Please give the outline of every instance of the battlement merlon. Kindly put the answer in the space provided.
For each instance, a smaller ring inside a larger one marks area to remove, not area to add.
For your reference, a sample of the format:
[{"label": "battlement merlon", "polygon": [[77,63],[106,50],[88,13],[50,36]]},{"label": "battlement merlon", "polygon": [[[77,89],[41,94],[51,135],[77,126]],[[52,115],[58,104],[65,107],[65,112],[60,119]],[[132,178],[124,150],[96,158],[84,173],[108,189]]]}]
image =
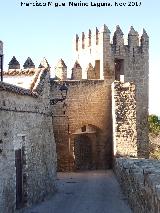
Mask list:
[{"label": "battlement merlon", "polygon": [[28,57],[23,66],[25,70],[26,69],[31,68],[35,68],[35,66],[31,58],[29,57]]},{"label": "battlement merlon", "polygon": [[77,33],[74,40],[74,50],[79,51],[87,49],[91,47],[93,47],[98,46],[98,45],[103,43],[103,39],[101,42],[102,37],[101,35],[105,33],[106,34],[110,35],[110,32],[107,26],[105,25],[103,25],[98,31],[98,28],[96,27],[92,30],[89,29],[87,33],[83,32],[81,32],[83,33],[79,36]]},{"label": "battlement merlon", "polygon": [[114,32],[113,41],[113,45],[118,46],[123,46],[124,44],[124,40],[123,35],[124,35],[119,25],[116,26],[116,31]]},{"label": "battlement merlon", "polygon": [[[76,52],[80,52],[84,50],[84,51],[92,49],[92,46],[95,50],[95,48],[99,48],[99,46],[105,44],[104,40],[107,36],[108,40],[110,40],[110,32],[107,26],[105,25],[104,25],[99,29],[99,31],[97,27],[92,30],[88,29],[90,30],[86,33],[82,32],[83,33],[79,36],[80,35],[76,34],[76,38],[74,40],[74,49]],[[135,47],[140,47],[146,51],[148,49],[149,45],[149,37],[146,32],[144,28],[143,31],[143,33],[140,39],[138,32],[134,29],[134,28],[132,25],[128,34],[128,44],[126,45],[124,45],[124,35],[119,25],[117,25],[113,37],[113,43],[112,41],[113,46],[117,49],[117,48],[122,47],[120,48],[126,47],[130,50],[131,50]],[[106,36],[101,36],[104,35]]]},{"label": "battlement merlon", "polygon": [[71,78],[73,80],[82,80],[82,70],[81,66],[78,61],[76,61],[72,69]]},{"label": "battlement merlon", "polygon": [[20,69],[20,64],[17,60],[15,56],[13,56],[8,65],[9,65],[8,70],[13,69]]},{"label": "battlement merlon", "polygon": [[140,40],[141,47],[143,52],[145,51],[148,52],[149,48],[149,37],[145,29],[143,27],[143,33]]},{"label": "battlement merlon", "polygon": [[63,59],[60,59],[57,64],[55,68],[55,78],[59,79],[60,80],[67,80],[67,67]]},{"label": "battlement merlon", "polygon": [[137,31],[135,31],[135,30],[132,25],[128,34],[128,44],[129,48],[133,48],[134,47],[139,46],[139,35]]}]

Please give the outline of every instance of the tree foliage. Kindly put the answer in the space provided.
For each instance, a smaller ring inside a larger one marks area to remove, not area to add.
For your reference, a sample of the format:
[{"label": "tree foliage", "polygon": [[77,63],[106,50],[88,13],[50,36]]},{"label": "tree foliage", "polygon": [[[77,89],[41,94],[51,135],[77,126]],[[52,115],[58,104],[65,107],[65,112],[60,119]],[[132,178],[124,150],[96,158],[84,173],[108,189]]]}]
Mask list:
[{"label": "tree foliage", "polygon": [[150,158],[153,159],[160,160],[160,122],[158,118],[158,116],[154,115],[149,115],[148,119],[149,129],[149,134],[150,132],[149,136],[150,144],[149,143],[150,147],[149,145],[150,153]]},{"label": "tree foliage", "polygon": [[155,136],[159,134],[160,134],[160,122],[158,118],[158,116],[154,115],[149,115],[148,119],[149,127],[149,132],[155,135]]}]

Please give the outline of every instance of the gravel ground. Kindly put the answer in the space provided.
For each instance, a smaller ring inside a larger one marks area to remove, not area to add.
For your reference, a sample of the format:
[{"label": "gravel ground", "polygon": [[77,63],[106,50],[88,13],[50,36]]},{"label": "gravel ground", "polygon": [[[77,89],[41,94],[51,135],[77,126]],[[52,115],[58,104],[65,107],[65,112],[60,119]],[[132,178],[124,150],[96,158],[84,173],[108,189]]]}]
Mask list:
[{"label": "gravel ground", "polygon": [[71,173],[58,173],[57,182],[58,191],[53,197],[48,200],[29,209],[25,210],[25,213],[131,213],[131,211],[124,196],[121,191],[118,183],[113,172],[110,170],[105,171],[90,171]]}]

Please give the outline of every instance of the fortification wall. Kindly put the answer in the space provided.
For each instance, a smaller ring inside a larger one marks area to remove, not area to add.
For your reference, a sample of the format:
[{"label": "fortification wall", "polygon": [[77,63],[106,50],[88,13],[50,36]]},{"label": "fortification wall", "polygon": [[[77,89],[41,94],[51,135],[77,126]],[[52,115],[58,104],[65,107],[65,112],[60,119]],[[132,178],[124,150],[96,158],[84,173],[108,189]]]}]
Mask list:
[{"label": "fortification wall", "polygon": [[[113,42],[110,41],[110,32],[107,26],[105,25],[100,29],[96,29],[87,33],[82,33],[82,37],[77,35],[74,45],[75,49],[75,58],[80,64],[82,68],[82,78],[92,77],[92,80],[96,76],[100,79],[109,79],[111,84],[115,80],[119,80],[123,78],[125,82],[133,82],[136,86],[136,99],[137,105],[136,109],[137,117],[137,130],[138,152],[138,156],[148,158],[148,119],[148,107],[149,85],[149,38],[145,30],[143,28],[143,32],[140,38],[137,31],[131,26],[130,30],[128,34],[128,41],[127,46],[124,42],[123,32],[119,26],[116,27],[113,38]],[[89,70],[89,75],[87,75],[89,62],[93,65],[93,70]],[[97,68],[96,64],[100,64],[101,65]],[[95,75],[94,72],[98,72]],[[90,72],[92,72],[92,76]],[[142,142],[146,141],[146,143]]]},{"label": "fortification wall", "polygon": [[[100,80],[83,80],[81,81],[66,81],[68,86],[68,90],[67,97],[65,101],[65,104],[60,102],[53,106],[52,110],[53,114],[53,127],[55,136],[55,140],[57,145],[58,161],[58,166],[59,170],[74,170],[74,139],[76,135],[86,134],[87,135],[92,135],[95,131],[96,139],[95,147],[96,151],[93,168],[108,168],[111,166],[112,156],[112,127],[111,104],[111,88],[110,84],[106,81]],[[57,82],[53,81],[51,84],[51,99],[54,98],[60,97],[60,93],[59,89],[62,82]],[[81,129],[84,125],[87,129],[84,133]],[[92,127],[92,131],[89,130],[88,125]],[[94,143],[92,140],[92,145]]]},{"label": "fortification wall", "polygon": [[[41,80],[36,85],[35,92],[4,83],[0,82],[0,157],[0,212],[10,213],[15,211],[17,205],[20,207],[28,206],[43,199],[51,194],[55,191],[56,167],[56,149],[54,139],[51,112],[50,114],[49,95],[49,75],[47,73],[41,75]],[[20,202],[19,197],[23,197]],[[22,196],[18,194],[22,192]]]},{"label": "fortification wall", "polygon": [[[137,107],[136,111],[137,115],[137,136],[138,144],[140,152],[138,152],[138,156],[147,158],[148,156],[148,146],[149,148],[148,140],[149,142],[148,135],[148,108],[149,88],[149,68],[148,53],[142,53],[141,55],[137,54],[132,58],[130,57],[128,61],[128,67],[126,68],[125,77],[125,81],[131,81],[135,83],[136,89],[136,99]],[[142,142],[146,141],[146,143]]]},{"label": "fortification wall", "polygon": [[[112,84],[112,109],[113,131],[113,138],[114,156],[128,156],[133,157],[133,156],[137,157],[138,153],[137,135],[136,122],[136,98],[135,85],[132,83],[122,83],[118,81],[117,81]],[[145,141],[142,142],[145,143]]]},{"label": "fortification wall", "polygon": [[[91,31],[90,29],[87,33],[82,32],[81,36],[76,35],[76,37],[74,43],[75,60],[77,60],[80,64],[82,68],[82,79],[87,79],[87,74],[90,63],[92,65],[96,74],[96,79],[107,79],[114,80],[114,58],[111,51],[110,36],[110,32],[107,26],[103,25],[99,30],[96,28]],[[92,79],[94,79],[93,77],[92,75]]]},{"label": "fortification wall", "polygon": [[[115,48],[119,46],[113,44],[112,49],[113,47],[114,55],[116,61],[120,62],[121,69],[121,73],[120,74],[124,75],[124,82],[132,82],[135,84],[136,88],[136,109],[137,119],[136,123],[137,127],[138,154],[139,157],[143,157],[148,158],[148,122],[148,108],[149,86],[149,38],[144,29],[143,33],[140,40],[139,41],[139,36],[137,32],[135,31],[133,27],[132,26],[128,36],[128,45],[122,46],[120,46],[119,51],[118,53]],[[116,73],[116,68],[115,71]]]},{"label": "fortification wall", "polygon": [[[95,30],[92,37],[93,38],[88,38],[87,34],[86,37],[82,39],[82,37],[78,38],[77,43],[78,46],[77,51],[74,52],[76,53],[75,60],[76,58],[79,62],[83,70],[82,74],[82,78],[85,79],[87,79],[87,71],[89,63],[91,63],[94,68],[95,66],[95,60],[100,61],[102,56],[102,44],[103,46],[102,42],[100,46],[100,44],[98,44],[98,40],[96,44],[96,38],[98,39],[98,34],[96,33],[99,33]],[[82,48],[82,40],[84,44]],[[90,43],[89,44],[89,39],[90,39]]]},{"label": "fortification wall", "polygon": [[141,160],[135,159],[131,159],[117,158],[116,160],[115,158],[114,168],[115,172],[123,190],[127,197],[130,205],[134,213],[155,213],[160,212],[160,161],[152,160],[147,160],[145,159]]}]

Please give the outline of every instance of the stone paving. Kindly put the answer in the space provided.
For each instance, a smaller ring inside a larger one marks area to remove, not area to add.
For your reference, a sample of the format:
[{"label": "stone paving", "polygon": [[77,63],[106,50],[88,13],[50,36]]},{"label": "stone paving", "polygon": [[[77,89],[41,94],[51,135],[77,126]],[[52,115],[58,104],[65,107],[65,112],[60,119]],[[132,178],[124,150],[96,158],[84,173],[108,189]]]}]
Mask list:
[{"label": "stone paving", "polygon": [[50,199],[29,209],[25,210],[25,213],[131,213],[131,211],[124,196],[121,191],[118,183],[113,172],[110,170],[105,171],[89,171],[73,173],[58,173],[57,184],[58,192]]}]

